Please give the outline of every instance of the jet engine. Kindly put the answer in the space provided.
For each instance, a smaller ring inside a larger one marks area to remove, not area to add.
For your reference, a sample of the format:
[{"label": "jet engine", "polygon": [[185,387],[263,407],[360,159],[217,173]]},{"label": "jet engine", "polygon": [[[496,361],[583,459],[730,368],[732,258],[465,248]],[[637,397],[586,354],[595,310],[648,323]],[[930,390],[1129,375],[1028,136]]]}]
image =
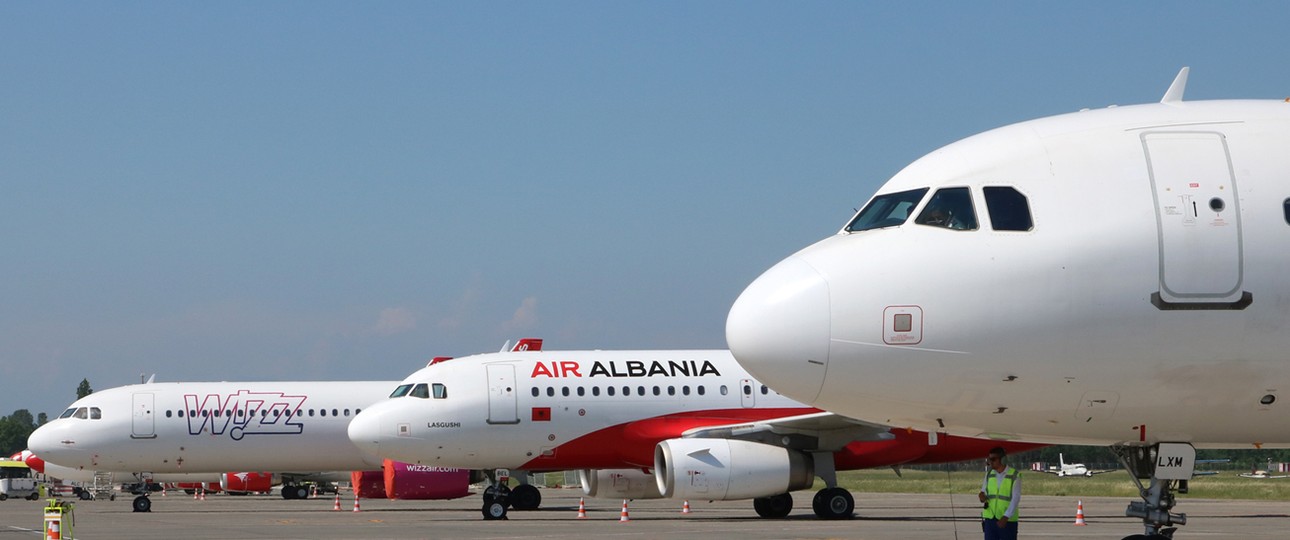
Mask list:
[{"label": "jet engine", "polygon": [[809,455],[793,450],[749,441],[721,439],[687,438],[661,441],[655,448],[655,472],[657,488],[665,497],[719,500],[736,500],[771,496],[811,487],[814,481],[813,461]]},{"label": "jet engine", "polygon": [[654,499],[662,498],[653,475],[640,469],[617,469],[589,470],[585,469],[578,472],[585,496],[596,498]]},{"label": "jet engine", "polygon": [[266,493],[270,491],[274,483],[273,473],[253,472],[228,472],[220,475],[220,488],[229,494]]}]

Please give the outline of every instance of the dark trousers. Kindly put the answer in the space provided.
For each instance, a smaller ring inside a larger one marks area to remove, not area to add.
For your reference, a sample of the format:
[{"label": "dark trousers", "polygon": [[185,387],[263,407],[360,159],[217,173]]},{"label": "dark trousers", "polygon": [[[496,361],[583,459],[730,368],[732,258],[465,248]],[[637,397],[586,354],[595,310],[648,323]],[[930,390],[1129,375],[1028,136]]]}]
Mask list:
[{"label": "dark trousers", "polygon": [[997,524],[997,520],[991,519],[982,519],[982,526],[985,540],[1016,540],[1018,536],[1018,521],[1010,521],[1005,528],[999,528]]}]

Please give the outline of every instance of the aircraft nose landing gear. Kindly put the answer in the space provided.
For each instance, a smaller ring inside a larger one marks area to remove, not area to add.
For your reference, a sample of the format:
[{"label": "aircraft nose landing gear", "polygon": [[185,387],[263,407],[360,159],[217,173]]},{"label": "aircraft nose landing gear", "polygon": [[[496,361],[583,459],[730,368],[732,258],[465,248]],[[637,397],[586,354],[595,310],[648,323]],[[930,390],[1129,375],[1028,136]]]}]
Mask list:
[{"label": "aircraft nose landing gear", "polygon": [[[1121,463],[1130,472],[1143,500],[1131,502],[1126,509],[1126,516],[1143,519],[1146,534],[1129,536],[1124,540],[1138,540],[1171,538],[1177,529],[1174,525],[1186,525],[1186,514],[1169,512],[1176,504],[1174,492],[1186,493],[1186,484],[1193,474],[1195,462],[1195,449],[1190,443],[1161,443],[1149,446],[1117,445],[1110,447]],[[1143,487],[1141,479],[1150,479],[1149,487]]]}]

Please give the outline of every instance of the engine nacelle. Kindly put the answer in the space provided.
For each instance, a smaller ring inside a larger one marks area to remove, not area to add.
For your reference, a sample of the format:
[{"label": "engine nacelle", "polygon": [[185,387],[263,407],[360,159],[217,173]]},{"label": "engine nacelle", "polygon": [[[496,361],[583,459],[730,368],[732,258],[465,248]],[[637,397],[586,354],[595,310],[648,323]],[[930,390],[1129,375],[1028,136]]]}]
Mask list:
[{"label": "engine nacelle", "polygon": [[471,482],[471,471],[464,469],[458,469],[403,463],[386,459],[383,463],[383,471],[384,491],[387,497],[393,499],[450,499],[468,496]]},{"label": "engine nacelle", "polygon": [[220,475],[220,486],[225,492],[234,493],[262,493],[269,492],[272,488],[274,481],[272,473],[262,472],[229,472]]},{"label": "engine nacelle", "polygon": [[719,500],[735,500],[770,496],[810,487],[814,481],[813,459],[804,453],[780,447],[740,440],[695,438],[691,439],[671,439],[660,442],[655,449],[655,472],[657,488],[665,497]]},{"label": "engine nacelle", "polygon": [[585,469],[578,472],[585,496],[596,498],[627,499],[654,499],[663,497],[658,490],[659,485],[655,480],[654,475],[638,469],[617,469],[589,470]]}]

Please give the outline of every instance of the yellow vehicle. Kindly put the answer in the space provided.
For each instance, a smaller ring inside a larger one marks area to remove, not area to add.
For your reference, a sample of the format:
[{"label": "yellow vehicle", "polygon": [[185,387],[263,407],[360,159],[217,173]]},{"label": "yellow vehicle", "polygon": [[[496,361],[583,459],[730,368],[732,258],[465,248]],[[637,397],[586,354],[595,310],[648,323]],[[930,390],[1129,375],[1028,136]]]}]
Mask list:
[{"label": "yellow vehicle", "polygon": [[31,470],[25,462],[0,458],[0,501],[4,501],[11,497],[35,500],[39,498],[36,481]]}]

